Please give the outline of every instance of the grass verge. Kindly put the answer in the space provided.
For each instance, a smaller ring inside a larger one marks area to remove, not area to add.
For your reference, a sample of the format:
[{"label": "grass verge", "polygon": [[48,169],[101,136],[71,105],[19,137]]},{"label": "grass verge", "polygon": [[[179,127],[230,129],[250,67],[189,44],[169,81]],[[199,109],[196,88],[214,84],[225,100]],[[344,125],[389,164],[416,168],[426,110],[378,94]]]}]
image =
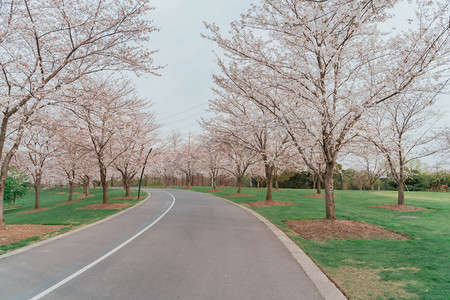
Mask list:
[{"label": "grass verge", "polygon": [[[118,212],[123,209],[79,209],[86,206],[102,203],[102,189],[90,189],[91,196],[84,198],[80,190],[76,190],[76,194],[73,201],[65,204],[68,198],[68,189],[43,190],[41,192],[40,207],[47,210],[26,213],[34,209],[34,193],[30,192],[25,196],[17,200],[15,207],[10,208],[4,207],[4,217],[7,225],[31,224],[36,225],[65,225],[67,226],[51,233],[32,237],[19,241],[13,243],[0,246],[0,255],[5,253],[60,234],[65,233],[79,227],[96,222]],[[123,199],[125,192],[121,189],[111,189],[108,191],[109,203],[121,203],[135,205],[140,201],[132,199]],[[141,194],[141,200],[148,196],[144,190]],[[137,191],[131,190],[131,196],[137,196]]]},{"label": "grass verge", "polygon": [[[384,191],[336,191],[336,207],[338,219],[356,220],[383,227],[390,230],[413,238],[404,241],[374,239],[370,240],[329,240],[320,242],[303,238],[290,230],[284,222],[290,220],[304,220],[325,218],[324,199],[307,197],[315,192],[314,190],[286,190],[282,192],[274,192],[273,199],[291,202],[298,205],[286,206],[256,207],[248,205],[248,202],[265,200],[265,190],[243,189],[242,193],[255,195],[250,197],[224,197],[235,192],[235,188],[222,188],[218,191],[209,193],[249,207],[269,220],[291,237],[339,286],[351,299],[447,299],[450,294],[450,220],[450,194],[429,192],[405,192],[407,205],[426,208],[430,210],[408,212],[394,211],[371,207],[382,204],[396,204],[396,192]],[[194,187],[195,191],[206,192],[210,187]]]}]

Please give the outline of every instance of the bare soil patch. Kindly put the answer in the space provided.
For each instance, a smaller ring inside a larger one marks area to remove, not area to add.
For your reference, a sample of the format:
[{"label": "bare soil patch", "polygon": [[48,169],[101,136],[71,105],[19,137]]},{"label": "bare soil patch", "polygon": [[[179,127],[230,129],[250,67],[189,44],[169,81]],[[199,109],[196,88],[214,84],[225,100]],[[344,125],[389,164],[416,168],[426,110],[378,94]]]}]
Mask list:
[{"label": "bare soil patch", "polygon": [[109,203],[107,204],[94,204],[79,208],[77,209],[114,209],[119,210],[127,207],[133,205],[130,203]]},{"label": "bare soil patch", "polygon": [[381,205],[372,206],[370,207],[385,209],[393,211],[401,211],[405,212],[418,211],[431,210],[426,208],[411,206],[406,205],[390,204],[383,204]]},{"label": "bare soil patch", "polygon": [[325,198],[325,195],[323,194],[316,194],[318,193],[310,195],[305,195],[306,197],[317,198]]},{"label": "bare soil patch", "polygon": [[90,195],[85,196],[83,193],[82,195],[78,196],[77,199],[78,200],[86,199],[87,198],[93,197],[96,196],[92,194]]},{"label": "bare soil patch", "polygon": [[74,203],[82,201],[83,200],[79,200],[79,197],[77,200],[67,201],[56,204],[57,206],[67,204]]},{"label": "bare soil patch", "polygon": [[209,190],[205,191],[207,192],[218,192],[222,190],[219,189],[211,189]]},{"label": "bare soil patch", "polygon": [[399,234],[379,226],[372,225],[364,222],[351,220],[329,220],[320,219],[316,220],[291,220],[284,223],[302,237],[306,239],[318,241],[333,240],[369,240],[373,239],[392,240],[406,240],[411,238],[404,235]]},{"label": "bare soil patch", "polygon": [[57,192],[57,194],[65,194],[67,192]]},{"label": "bare soil patch", "polygon": [[25,214],[37,212],[48,210],[51,208],[38,208],[40,209],[35,209],[31,210],[18,213],[19,214]]},{"label": "bare soil patch", "polygon": [[183,187],[182,189],[186,190],[187,189],[192,189],[192,187]]},{"label": "bare soil patch", "polygon": [[[132,200],[136,200],[138,199],[137,196],[124,196],[120,197],[116,197],[111,199],[125,199]],[[139,198],[143,198],[142,196]]]},{"label": "bare soil patch", "polygon": [[258,207],[262,207],[281,206],[287,206],[298,205],[295,203],[289,202],[276,200],[273,200],[269,201],[258,201],[246,203],[252,206]]},{"label": "bare soil patch", "polygon": [[237,197],[252,197],[256,195],[250,194],[237,193],[233,194],[226,195],[224,196],[230,198]]},{"label": "bare soil patch", "polygon": [[0,246],[3,245],[9,244],[23,240],[31,237],[44,235],[58,230],[64,227],[68,227],[65,225],[7,225],[5,229],[0,229]]}]

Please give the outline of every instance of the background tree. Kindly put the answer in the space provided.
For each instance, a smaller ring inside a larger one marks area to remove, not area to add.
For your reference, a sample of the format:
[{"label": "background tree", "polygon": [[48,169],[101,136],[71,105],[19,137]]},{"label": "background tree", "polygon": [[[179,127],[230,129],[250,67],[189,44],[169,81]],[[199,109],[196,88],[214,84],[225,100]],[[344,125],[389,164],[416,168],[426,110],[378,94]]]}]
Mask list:
[{"label": "background tree", "polygon": [[370,141],[379,149],[387,161],[389,165],[390,172],[398,187],[398,205],[405,205],[404,190],[404,186],[406,178],[405,168],[408,162],[417,159],[429,156],[444,150],[448,149],[442,138],[441,130],[435,126],[440,114],[436,110],[431,107],[433,100],[426,96],[426,94],[409,93],[400,95],[381,105],[379,110],[373,116],[370,122],[372,130],[367,138]]},{"label": "background tree", "polygon": [[25,173],[13,168],[10,171],[5,184],[5,201],[10,207],[10,205],[14,206],[16,199],[25,195],[26,195],[28,186],[28,175]]}]

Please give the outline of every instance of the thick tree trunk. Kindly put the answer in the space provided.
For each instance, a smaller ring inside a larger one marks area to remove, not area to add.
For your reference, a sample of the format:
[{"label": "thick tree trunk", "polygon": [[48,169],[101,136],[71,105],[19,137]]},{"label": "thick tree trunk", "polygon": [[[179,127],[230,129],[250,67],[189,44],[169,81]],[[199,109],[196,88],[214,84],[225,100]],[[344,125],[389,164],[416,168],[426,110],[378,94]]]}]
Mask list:
[{"label": "thick tree trunk", "polygon": [[6,228],[5,227],[5,223],[3,211],[4,196],[5,182],[2,180],[0,180],[0,229]]},{"label": "thick tree trunk", "polygon": [[401,180],[399,183],[398,181],[398,205],[405,205],[404,191],[403,188],[404,184]]},{"label": "thick tree trunk", "polygon": [[241,193],[242,181],[242,177],[237,177],[237,193],[239,194]]},{"label": "thick tree trunk", "polygon": [[335,220],[337,219],[336,214],[334,198],[334,190],[333,183],[334,185],[333,178],[334,162],[332,163],[327,163],[326,167],[325,176],[325,195],[326,215],[326,219],[329,220]]},{"label": "thick tree trunk", "polygon": [[130,195],[131,184],[131,180],[128,179],[123,182],[125,183],[124,186],[125,184],[126,197],[129,197]]},{"label": "thick tree trunk", "polygon": [[35,191],[35,209],[39,209],[40,207],[40,194],[41,176],[39,175],[37,175],[36,178],[34,185]]},{"label": "thick tree trunk", "polygon": [[321,188],[322,190],[321,186],[321,182],[319,178],[317,178],[316,185],[316,192],[317,194],[321,194]]},{"label": "thick tree trunk", "polygon": [[272,196],[273,176],[273,166],[266,164],[265,166],[266,180],[267,186],[266,201],[271,201],[273,200]]},{"label": "thick tree trunk", "polygon": [[73,200],[74,186],[74,182],[75,181],[71,180],[69,182],[69,197],[68,201],[72,201]]},{"label": "thick tree trunk", "polygon": [[100,175],[101,183],[103,191],[103,204],[108,204],[108,184],[106,176],[106,169],[104,169],[100,171]]}]

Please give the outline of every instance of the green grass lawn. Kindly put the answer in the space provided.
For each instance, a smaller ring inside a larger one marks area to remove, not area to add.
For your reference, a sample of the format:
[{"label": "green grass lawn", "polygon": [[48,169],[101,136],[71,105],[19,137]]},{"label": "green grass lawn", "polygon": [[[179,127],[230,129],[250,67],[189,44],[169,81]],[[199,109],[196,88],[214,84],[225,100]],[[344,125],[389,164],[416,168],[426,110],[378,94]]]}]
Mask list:
[{"label": "green grass lawn", "polygon": [[[116,209],[78,209],[78,208],[94,204],[98,204],[102,203],[102,189],[90,189],[90,194],[95,196],[86,198],[77,202],[77,198],[82,196],[82,189],[76,190],[77,194],[73,196],[74,202],[69,204],[57,205],[68,200],[68,189],[52,189],[54,190],[41,191],[40,208],[51,208],[43,211],[24,214],[19,213],[34,209],[34,192],[30,192],[26,195],[16,201],[15,207],[7,208],[7,205],[4,206],[4,217],[7,225],[24,224],[59,225],[68,225],[52,235],[66,232],[81,226],[95,222],[120,211]],[[109,203],[130,203],[135,204],[139,201],[126,199],[114,199],[112,198],[125,196],[125,191],[121,189],[110,189],[108,193],[109,199]],[[34,237],[23,241],[14,243],[7,245],[0,246],[0,254],[16,249],[40,240],[40,237]],[[137,190],[131,190],[131,196],[137,196]],[[147,192],[141,192],[141,200],[147,196]]]},{"label": "green grass lawn", "polygon": [[[397,204],[396,192],[386,191],[335,191],[337,215],[339,219],[359,220],[410,236],[411,240],[402,241],[386,240],[332,240],[321,242],[304,239],[291,231],[283,222],[288,220],[319,219],[325,217],[324,199],[305,197],[316,192],[314,190],[287,190],[274,193],[273,200],[289,201],[299,205],[294,206],[250,207],[275,224],[289,235],[329,276],[334,279],[351,299],[449,299],[450,291],[450,194],[429,192],[405,192],[407,205],[429,208],[433,210],[410,212],[397,212],[369,207],[380,204]],[[242,193],[254,194],[254,197],[226,198],[240,204],[265,199],[265,190],[243,189]],[[237,192],[235,188],[225,188],[220,192],[210,193],[220,197]],[[194,187],[194,191],[205,192],[209,187]],[[415,219],[399,218],[399,216],[417,216]]]}]

